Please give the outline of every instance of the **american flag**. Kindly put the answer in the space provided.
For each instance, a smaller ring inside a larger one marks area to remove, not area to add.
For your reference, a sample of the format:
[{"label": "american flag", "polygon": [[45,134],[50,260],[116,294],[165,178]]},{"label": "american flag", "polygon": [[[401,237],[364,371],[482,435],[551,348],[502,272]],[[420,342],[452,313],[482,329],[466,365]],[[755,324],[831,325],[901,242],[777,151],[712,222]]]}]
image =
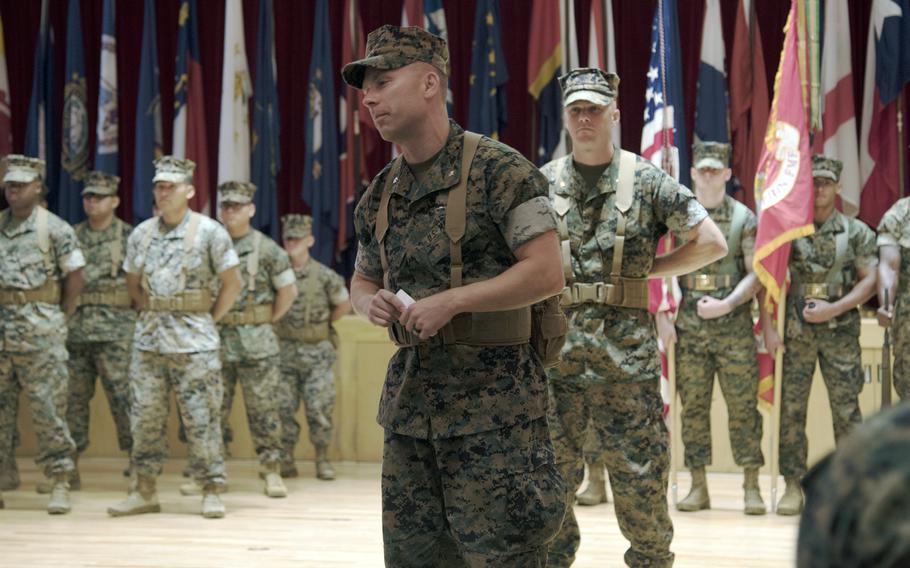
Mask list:
[{"label": "american flag", "polygon": [[[659,0],[652,26],[651,55],[647,76],[647,85],[641,148],[641,155],[678,180],[682,178],[687,182],[689,169],[687,152],[678,148],[675,141],[686,141],[683,121],[675,122],[676,109],[685,109],[682,98],[680,53],[675,0]],[[675,315],[682,294],[675,277],[650,280],[650,309],[652,313],[668,311]],[[670,399],[668,373],[668,360],[664,345],[660,343],[661,363],[661,390],[664,401],[664,418],[668,417]],[[673,248],[672,234],[662,238],[658,246],[658,254],[667,252]]]}]

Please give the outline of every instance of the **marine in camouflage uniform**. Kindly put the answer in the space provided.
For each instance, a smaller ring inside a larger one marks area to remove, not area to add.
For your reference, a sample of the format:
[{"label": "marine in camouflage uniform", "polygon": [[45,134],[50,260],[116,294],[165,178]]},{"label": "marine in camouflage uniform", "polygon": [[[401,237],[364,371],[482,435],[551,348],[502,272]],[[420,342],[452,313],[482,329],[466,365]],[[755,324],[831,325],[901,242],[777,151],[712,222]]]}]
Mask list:
[{"label": "marine in camouflage uniform", "polygon": [[[794,515],[800,512],[803,501],[798,479],[807,472],[808,445],[805,430],[809,396],[817,360],[828,392],[836,442],[840,440],[862,421],[858,398],[863,385],[860,342],[860,315],[856,307],[869,299],[875,290],[877,259],[874,232],[859,220],[847,217],[834,208],[836,195],[840,188],[841,161],[824,156],[813,156],[813,174],[815,186],[815,234],[793,241],[789,263],[791,283],[787,297],[780,433],[780,470],[788,483],[777,508],[777,514]],[[769,348],[780,344],[773,326],[763,326]]]},{"label": "marine in camouflage uniform", "polygon": [[[374,324],[388,327],[400,348],[391,359],[382,392],[378,420],[385,430],[382,479],[383,537],[386,565],[398,568],[436,566],[545,567],[547,546],[565,514],[564,485],[556,468],[546,420],[546,377],[539,358],[529,343],[529,304],[555,294],[563,284],[545,180],[525,158],[500,142],[468,134],[448,119],[444,102],[449,63],[446,41],[419,28],[384,26],[368,34],[365,59],[346,65],[342,73],[346,83],[364,91],[364,100],[382,137],[400,144],[404,152],[375,178],[355,210],[359,246],[351,292],[355,309]],[[480,143],[470,165],[462,165],[464,146]],[[400,289],[417,301],[409,304],[395,295]],[[493,344],[477,344],[485,332]],[[453,241],[445,229],[451,220]]]},{"label": "marine in camouflage uniform", "polygon": [[881,325],[891,328],[893,347],[893,386],[901,399],[910,399],[910,284],[910,213],[910,196],[897,201],[884,215],[879,223],[877,240],[880,262],[878,270],[878,299],[879,303],[878,318]]},{"label": "marine in camouflage uniform", "polygon": [[296,294],[296,286],[288,255],[276,242],[249,226],[256,207],[251,203],[257,186],[246,182],[226,182],[218,187],[222,210],[222,220],[232,237],[234,249],[239,257],[244,288],[230,312],[219,323],[224,391],[221,420],[225,426],[229,418],[236,382],[242,386],[250,431],[266,483],[265,492],[271,497],[283,497],[287,494],[280,477],[282,430],[280,411],[282,398],[281,379],[279,368],[279,343],[271,324],[285,314]]},{"label": "marine in camouflage uniform", "polygon": [[[67,421],[79,455],[89,446],[90,401],[94,395],[96,379],[100,378],[114,420],[119,449],[128,453],[131,447],[128,369],[136,316],[126,289],[123,267],[126,245],[132,226],[115,217],[113,212],[119,202],[117,195],[119,177],[102,172],[91,172],[86,176],[82,202],[90,219],[75,226],[75,231],[87,261],[85,272],[86,287],[80,297],[80,306],[68,322],[67,348],[69,352],[69,390]],[[69,483],[76,489],[81,483],[77,469]],[[103,212],[94,212],[103,207]]]},{"label": "marine in camouflage uniform", "polygon": [[40,198],[45,165],[43,160],[16,155],[6,157],[4,178],[5,196],[10,208],[0,213],[0,437],[11,440],[14,435],[19,391],[25,389],[38,441],[37,463],[51,481],[52,489],[48,512],[53,514],[70,512],[68,475],[74,468],[72,457],[75,447],[66,422],[67,381],[66,314],[72,313],[83,284],[84,257],[72,227],[37,204]]},{"label": "marine in camouflage uniform", "polygon": [[[658,240],[668,229],[691,242],[665,258],[677,261],[678,271],[690,271],[726,252],[722,237],[692,193],[643,158],[611,146],[612,130],[620,119],[615,100],[619,79],[617,75],[583,67],[560,78],[564,107],[564,123],[573,141],[573,154],[548,163],[541,169],[549,181],[550,195],[559,219],[564,264],[571,276],[562,297],[569,321],[569,333],[561,364],[550,371],[550,426],[558,464],[567,483],[566,501],[570,505],[583,478],[584,447],[590,419],[602,445],[620,530],[631,543],[624,560],[631,566],[671,566],[675,557],[669,549],[673,534],[666,496],[669,463],[667,430],[661,415],[663,406],[659,387],[660,365],[653,319],[647,308],[647,276],[668,274],[655,259]],[[570,509],[555,541],[551,544],[548,566],[571,566],[580,542],[580,530],[574,514]],[[708,252],[701,262],[693,262],[689,254]]]},{"label": "marine in camouflage uniform", "polygon": [[761,447],[762,420],[757,408],[757,389],[759,372],[750,306],[755,293],[760,285],[751,267],[757,226],[755,215],[743,204],[726,195],[725,186],[731,175],[729,166],[730,144],[703,142],[693,146],[694,165],[692,172],[697,197],[726,238],[729,251],[726,257],[679,279],[682,297],[676,321],[676,379],[682,403],[681,433],[685,448],[685,465],[692,473],[692,487],[688,496],[676,505],[680,511],[694,511],[711,508],[704,469],[712,460],[710,415],[715,373],[718,379],[728,410],[730,439],[735,462],[745,470],[745,513],[764,514],[766,509],[759,492],[758,470],[764,463]]},{"label": "marine in camouflage uniform", "polygon": [[317,478],[327,480],[335,479],[335,471],[328,460],[327,451],[333,432],[332,418],[336,395],[333,368],[336,359],[332,323],[350,311],[350,299],[343,277],[309,256],[309,249],[315,242],[312,235],[312,218],[302,215],[287,215],[282,218],[284,246],[290,255],[299,295],[288,312],[275,326],[281,347],[281,416],[283,435],[284,461],[282,468],[283,476],[297,476],[294,460],[294,449],[300,437],[300,426],[295,417],[301,400],[304,404],[310,439],[316,450]]},{"label": "marine in camouflage uniform", "polygon": [[[160,511],[154,482],[162,471],[167,452],[166,432],[170,391],[174,389],[178,409],[185,425],[191,454],[200,466],[194,469],[197,483],[204,488],[202,516],[213,518],[224,516],[224,508],[217,494],[226,483],[220,416],[223,390],[221,374],[220,341],[215,322],[229,310],[241,288],[237,267],[239,262],[228,234],[220,223],[188,210],[188,199],[193,196],[192,173],[195,166],[191,161],[165,156],[155,161],[155,201],[162,215],[140,223],[129,237],[124,265],[131,297],[141,307],[135,330],[130,370],[131,388],[131,431],[133,439],[132,465],[137,477],[126,500],[108,509],[109,515],[118,516]],[[214,302],[211,291],[220,279],[222,288]]]},{"label": "marine in camouflage uniform", "polygon": [[803,568],[864,567],[887,568],[902,568],[910,565],[910,517],[906,514],[910,507],[910,436],[910,404],[905,402],[874,415],[838,444],[837,449],[815,465],[802,480],[806,495],[806,506],[801,518],[797,544],[796,567]]}]

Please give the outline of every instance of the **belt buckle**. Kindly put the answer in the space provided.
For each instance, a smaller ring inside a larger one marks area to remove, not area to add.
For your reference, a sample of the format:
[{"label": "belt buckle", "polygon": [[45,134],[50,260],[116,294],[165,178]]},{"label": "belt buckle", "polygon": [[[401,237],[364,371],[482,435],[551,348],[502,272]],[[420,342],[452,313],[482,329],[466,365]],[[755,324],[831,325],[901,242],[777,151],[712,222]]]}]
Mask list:
[{"label": "belt buckle", "polygon": [[826,283],[822,284],[816,283],[812,283],[808,284],[805,284],[805,292],[804,296],[807,298],[826,300],[829,298],[828,291],[828,286]]},{"label": "belt buckle", "polygon": [[595,297],[595,303],[602,304],[606,303],[608,289],[606,284],[602,282],[594,283]]},{"label": "belt buckle", "polygon": [[714,275],[706,274],[697,274],[694,278],[694,287],[696,291],[714,291],[716,288],[715,279]]}]

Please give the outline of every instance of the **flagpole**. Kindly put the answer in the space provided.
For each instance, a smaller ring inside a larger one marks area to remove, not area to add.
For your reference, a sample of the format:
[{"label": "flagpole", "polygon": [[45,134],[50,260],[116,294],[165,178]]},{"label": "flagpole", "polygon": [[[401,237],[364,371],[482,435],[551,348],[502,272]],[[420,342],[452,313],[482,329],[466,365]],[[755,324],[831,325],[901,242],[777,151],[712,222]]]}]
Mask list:
[{"label": "flagpole", "polygon": [[[771,416],[770,445],[771,481],[771,512],[777,512],[777,492],[779,472],[779,439],[782,399],[782,380],[784,347],[775,349],[774,386],[773,402]],[[776,327],[780,341],[784,342],[785,332],[786,302],[788,285],[781,286],[781,296],[777,305],[777,316]]]}]

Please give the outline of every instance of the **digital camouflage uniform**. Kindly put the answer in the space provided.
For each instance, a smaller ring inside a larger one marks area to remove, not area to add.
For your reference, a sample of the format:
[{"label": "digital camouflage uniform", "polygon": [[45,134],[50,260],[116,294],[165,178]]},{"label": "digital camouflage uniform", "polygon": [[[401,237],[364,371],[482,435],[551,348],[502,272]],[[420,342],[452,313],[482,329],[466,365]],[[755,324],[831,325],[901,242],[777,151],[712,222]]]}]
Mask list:
[{"label": "digital camouflage uniform", "polygon": [[[100,231],[93,231],[86,220],[75,227],[76,235],[86,258],[85,287],[80,298],[80,306],[68,322],[67,348],[69,352],[69,392],[67,420],[78,453],[83,453],[89,444],[90,402],[95,392],[96,379],[100,379],[109,403],[116,430],[119,449],[129,452],[131,447],[128,369],[136,316],[127,293],[122,265],[132,226],[115,217],[110,226]],[[100,172],[89,172],[83,194],[116,195],[120,178]]]},{"label": "digital camouflage uniform", "polygon": [[[804,290],[806,284],[821,284],[826,282],[842,286],[842,292],[831,297],[832,302],[847,294],[859,280],[858,271],[864,268],[875,270],[878,260],[873,231],[858,219],[849,218],[836,210],[825,222],[816,226],[816,233],[793,241],[788,267],[791,283],[787,297],[780,433],[780,471],[785,477],[796,478],[805,474],[808,450],[805,428],[809,395],[817,359],[827,389],[833,420],[835,440],[839,441],[862,419],[858,399],[863,383],[859,337],[861,324],[859,311],[855,308],[822,324],[804,323],[801,313],[806,303],[811,301]],[[841,270],[829,276],[835,263],[838,235],[847,231]],[[813,158],[813,176],[819,177],[819,156]]]},{"label": "digital camouflage uniform", "polygon": [[[550,427],[559,467],[567,483],[566,501],[570,504],[584,477],[583,449],[591,417],[603,450],[620,529],[631,544],[624,557],[629,566],[671,566],[674,556],[669,549],[673,534],[666,498],[669,465],[668,436],[662,416],[663,405],[659,389],[660,367],[654,318],[647,310],[586,303],[568,308],[569,334],[560,365],[549,372],[551,404]],[[578,283],[606,282],[611,271],[618,218],[615,206],[619,174],[620,150],[614,147],[614,157],[594,187],[589,187],[573,165],[571,155],[549,163],[541,169],[550,182],[551,199],[571,204],[563,210],[570,243],[573,280]],[[648,277],[655,257],[658,241],[668,230],[682,237],[708,216],[693,194],[645,159],[634,156],[634,194],[627,218],[621,273],[624,278]],[[578,69],[561,78],[565,105],[574,100],[574,93],[594,91],[605,98],[604,106],[615,96],[619,78],[593,69]],[[549,566],[570,566],[580,544],[579,526],[570,508],[560,532],[550,548]]]},{"label": "digital camouflage uniform", "polygon": [[[712,454],[710,418],[714,379],[716,373],[728,409],[730,441],[736,464],[744,468],[761,467],[764,461],[761,449],[762,420],[757,408],[757,389],[759,373],[750,302],[743,303],[724,316],[703,321],[697,314],[697,303],[704,295],[724,300],[750,271],[745,259],[753,255],[757,224],[755,214],[728,195],[717,208],[707,210],[710,217],[725,236],[729,251],[728,256],[679,279],[682,297],[676,321],[677,338],[676,351],[676,380],[682,402],[682,439],[685,445],[685,466],[690,469],[701,468],[712,463]],[[695,168],[710,167],[721,169],[728,167],[729,144],[701,143],[694,148]],[[698,275],[707,276],[714,281],[699,282]],[[740,210],[734,227],[734,211]]]},{"label": "digital camouflage uniform", "polygon": [[[56,282],[61,290],[66,275],[85,266],[85,260],[72,227],[55,215],[37,206],[26,220],[15,220],[8,209],[0,213],[0,437],[11,442],[15,436],[19,389],[25,390],[38,442],[36,462],[48,477],[70,472],[74,466],[72,459],[75,447],[66,423],[67,381],[66,321],[60,302],[61,292],[44,297],[54,296],[54,301],[32,301],[24,295],[49,290]],[[3,182],[30,182],[45,168],[42,160],[20,156],[9,156],[6,163],[7,171]],[[46,218],[47,236],[46,247],[39,233],[42,216]]]},{"label": "digital camouflage uniform", "polygon": [[[350,301],[344,279],[328,267],[311,258],[300,268],[293,268],[299,293],[290,309],[275,327],[281,345],[281,415],[284,455],[288,460],[293,461],[294,449],[300,437],[300,426],[295,417],[302,399],[305,407],[310,442],[317,448],[326,448],[331,442],[333,427],[332,419],[336,395],[333,366],[337,357],[333,343],[330,317],[334,308]],[[310,234],[310,218],[299,215],[284,216],[284,237],[301,238]]]},{"label": "digital camouflage uniform", "polygon": [[[240,272],[244,287],[230,312],[219,322],[224,391],[221,419],[225,428],[230,414],[236,384],[239,380],[242,388],[252,440],[261,464],[278,464],[281,458],[281,422],[280,418],[281,384],[279,368],[279,344],[270,322],[276,290],[295,283],[287,253],[275,241],[253,229],[249,233],[233,241],[233,247],[240,261]],[[227,182],[219,187],[219,198],[224,202],[250,203],[256,187],[248,183]],[[238,324],[231,320],[253,317],[257,308],[264,322]],[[258,254],[258,262],[253,266],[254,254]]]},{"label": "digital camouflage uniform", "polygon": [[806,507],[801,519],[797,544],[797,567],[802,568],[866,567],[885,568],[902,568],[910,565],[910,517],[906,514],[910,507],[910,431],[910,404],[904,403],[874,415],[839,443],[837,450],[815,465],[802,480],[806,495]]},{"label": "digital camouflage uniform", "polygon": [[[150,478],[160,476],[167,453],[167,421],[170,390],[175,390],[178,409],[186,429],[190,455],[199,462],[193,473],[199,485],[221,486],[226,482],[220,417],[223,392],[218,331],[209,311],[153,309],[140,311],[136,326],[132,359],[130,364],[133,450],[133,466],[138,474]],[[127,273],[140,275],[147,295],[152,297],[173,298],[185,291],[208,291],[217,287],[218,275],[239,263],[227,231],[214,220],[189,211],[176,227],[167,227],[158,216],[136,226],[129,239],[124,267]],[[184,239],[193,215],[198,215],[198,226],[188,254],[184,250]]]},{"label": "digital camouflage uniform", "polygon": [[[444,345],[435,339],[399,349],[390,361],[381,397],[378,420],[385,430],[382,479],[383,533],[386,565],[398,568],[432,566],[545,567],[547,544],[556,533],[564,514],[564,484],[556,468],[546,421],[546,373],[529,343],[507,346]],[[387,166],[373,181],[355,210],[355,221],[359,243],[356,271],[373,282],[384,282],[379,247],[383,246],[388,259],[388,290],[404,290],[417,301],[450,288],[450,242],[445,229],[447,196],[461,178],[464,131],[453,121],[445,144],[419,182],[402,158]],[[546,181],[522,155],[500,143],[483,137],[470,168],[466,204],[466,231],[461,241],[464,284],[487,280],[504,272],[516,262],[515,250],[556,227],[546,195]],[[417,61],[435,62],[440,69],[448,70],[448,51],[444,41],[418,28],[382,27],[369,34],[366,60],[344,67],[345,81],[359,89],[365,64],[392,69]],[[375,237],[375,227],[383,188],[391,177],[388,226],[382,246]]]},{"label": "digital camouflage uniform", "polygon": [[897,246],[900,254],[900,265],[898,271],[898,288],[890,292],[894,310],[891,331],[893,343],[893,382],[895,390],[902,399],[910,399],[910,196],[897,201],[883,216],[878,227],[877,246]]}]

